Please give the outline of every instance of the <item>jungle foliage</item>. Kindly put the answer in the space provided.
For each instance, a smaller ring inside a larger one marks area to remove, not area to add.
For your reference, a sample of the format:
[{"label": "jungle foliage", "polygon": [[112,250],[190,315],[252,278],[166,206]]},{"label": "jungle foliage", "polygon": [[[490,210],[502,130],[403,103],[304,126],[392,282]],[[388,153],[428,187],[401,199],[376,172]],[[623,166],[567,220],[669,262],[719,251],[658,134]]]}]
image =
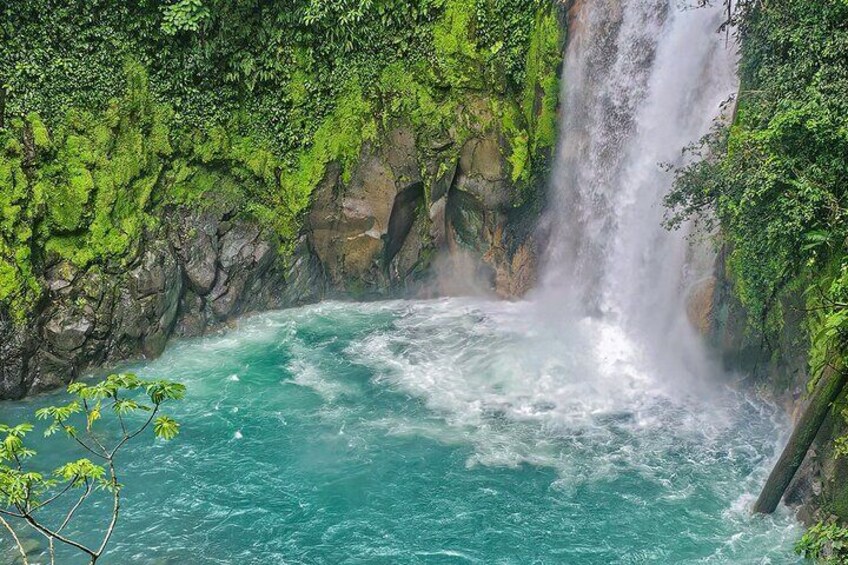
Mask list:
[{"label": "jungle foliage", "polygon": [[420,136],[433,136],[455,128],[464,103],[475,97],[488,100],[504,137],[516,185],[528,186],[543,164],[538,155],[553,144],[561,42],[556,7],[547,0],[68,0],[13,0],[0,6],[0,279],[0,309],[23,321],[41,294],[40,272],[45,262],[59,258],[83,267],[93,263],[124,264],[132,259],[141,234],[159,220],[159,207],[169,204],[203,205],[209,194],[237,203],[241,212],[259,219],[277,233],[284,251],[291,249],[312,191],[330,162],[339,162],[348,176],[364,142],[377,140],[379,130],[398,118],[411,121]]},{"label": "jungle foliage", "polygon": [[666,200],[672,209],[671,226],[692,215],[716,219],[732,252],[730,265],[741,298],[757,322],[780,324],[780,297],[785,291],[815,284],[810,300],[842,302],[839,291],[848,225],[845,220],[848,191],[848,10],[848,2],[827,0],[808,2],[794,1],[760,4],[748,14],[742,35],[741,86],[733,125],[715,130],[697,150],[704,157],[680,172],[675,189]]}]

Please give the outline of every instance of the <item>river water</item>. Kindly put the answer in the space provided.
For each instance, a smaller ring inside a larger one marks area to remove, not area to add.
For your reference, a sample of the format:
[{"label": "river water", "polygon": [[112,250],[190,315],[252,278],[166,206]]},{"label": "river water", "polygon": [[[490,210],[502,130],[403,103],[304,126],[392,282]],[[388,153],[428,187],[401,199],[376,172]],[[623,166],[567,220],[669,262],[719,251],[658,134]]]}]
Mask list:
[{"label": "river water", "polygon": [[[178,378],[188,386],[188,397],[170,411],[184,426],[173,444],[141,439],[123,456],[125,508],[107,563],[173,564],[194,563],[588,563],[796,563],[790,548],[800,531],[785,510],[772,517],[752,518],[748,510],[786,426],[778,411],[715,382],[708,395],[679,393],[642,370],[627,339],[614,327],[590,318],[557,329],[539,324],[532,305],[458,299],[357,304],[331,303],[255,316],[227,334],[173,344],[159,360],[134,367],[143,378]],[[25,419],[38,405],[63,399],[58,394],[3,407],[9,420]],[[80,516],[80,525],[103,522],[109,501],[100,499]],[[37,445],[49,464],[69,455],[55,438]]]}]

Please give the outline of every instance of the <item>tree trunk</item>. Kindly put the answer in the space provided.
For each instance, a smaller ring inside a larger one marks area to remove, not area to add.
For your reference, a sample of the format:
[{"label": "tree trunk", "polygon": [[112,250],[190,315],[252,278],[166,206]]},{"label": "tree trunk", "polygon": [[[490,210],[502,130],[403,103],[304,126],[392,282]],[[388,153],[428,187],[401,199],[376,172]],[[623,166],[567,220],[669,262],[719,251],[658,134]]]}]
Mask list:
[{"label": "tree trunk", "polygon": [[830,410],[832,403],[836,400],[846,383],[847,371],[827,366],[813,394],[809,404],[803,413],[753,508],[754,513],[770,514],[775,510],[798,469],[802,463],[810,447]]}]

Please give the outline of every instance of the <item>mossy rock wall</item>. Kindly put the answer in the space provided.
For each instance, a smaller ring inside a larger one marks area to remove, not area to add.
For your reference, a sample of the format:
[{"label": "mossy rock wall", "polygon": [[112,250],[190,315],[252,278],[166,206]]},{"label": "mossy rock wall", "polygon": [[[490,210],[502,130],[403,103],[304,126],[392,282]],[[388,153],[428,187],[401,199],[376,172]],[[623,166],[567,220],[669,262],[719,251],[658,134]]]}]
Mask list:
[{"label": "mossy rock wall", "polygon": [[[561,4],[544,0],[450,0],[375,6],[346,28],[327,25],[303,3],[286,13],[271,2],[243,12],[208,1],[209,17],[191,30],[162,19],[167,11],[120,3],[73,2],[57,11],[16,0],[14,35],[0,47],[0,68],[7,70],[0,123],[0,336],[0,398],[15,397],[60,385],[88,369],[134,357],[158,355],[171,335],[198,335],[249,312],[341,295],[354,297],[423,296],[469,290],[442,283],[474,276],[474,289],[517,297],[533,283],[535,247],[527,227],[544,204],[545,179],[555,139],[565,11]],[[44,34],[46,13],[62,35]],[[268,44],[276,45],[277,59],[267,59]],[[259,13],[292,19],[257,18]],[[66,66],[55,66],[60,51]]]}]

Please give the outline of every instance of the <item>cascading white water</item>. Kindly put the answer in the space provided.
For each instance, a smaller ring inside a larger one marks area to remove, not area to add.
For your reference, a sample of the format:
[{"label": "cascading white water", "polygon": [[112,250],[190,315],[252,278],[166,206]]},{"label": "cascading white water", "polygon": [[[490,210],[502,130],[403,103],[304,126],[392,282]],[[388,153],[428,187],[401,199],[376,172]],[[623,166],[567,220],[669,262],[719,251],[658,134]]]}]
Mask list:
[{"label": "cascading white water", "polygon": [[718,31],[723,15],[720,6],[696,9],[684,0],[605,0],[583,2],[576,7],[564,72],[561,140],[552,179],[552,205],[543,225],[549,240],[542,285],[536,298],[548,315],[562,316],[563,312],[605,320],[625,334],[651,362],[652,369],[676,375],[698,373],[707,364],[698,337],[686,319],[686,290],[703,274],[694,269],[685,228],[672,234],[662,227],[663,201],[673,179],[660,165],[681,163],[682,148],[703,136],[721,112],[722,103],[736,91],[735,54]]}]

